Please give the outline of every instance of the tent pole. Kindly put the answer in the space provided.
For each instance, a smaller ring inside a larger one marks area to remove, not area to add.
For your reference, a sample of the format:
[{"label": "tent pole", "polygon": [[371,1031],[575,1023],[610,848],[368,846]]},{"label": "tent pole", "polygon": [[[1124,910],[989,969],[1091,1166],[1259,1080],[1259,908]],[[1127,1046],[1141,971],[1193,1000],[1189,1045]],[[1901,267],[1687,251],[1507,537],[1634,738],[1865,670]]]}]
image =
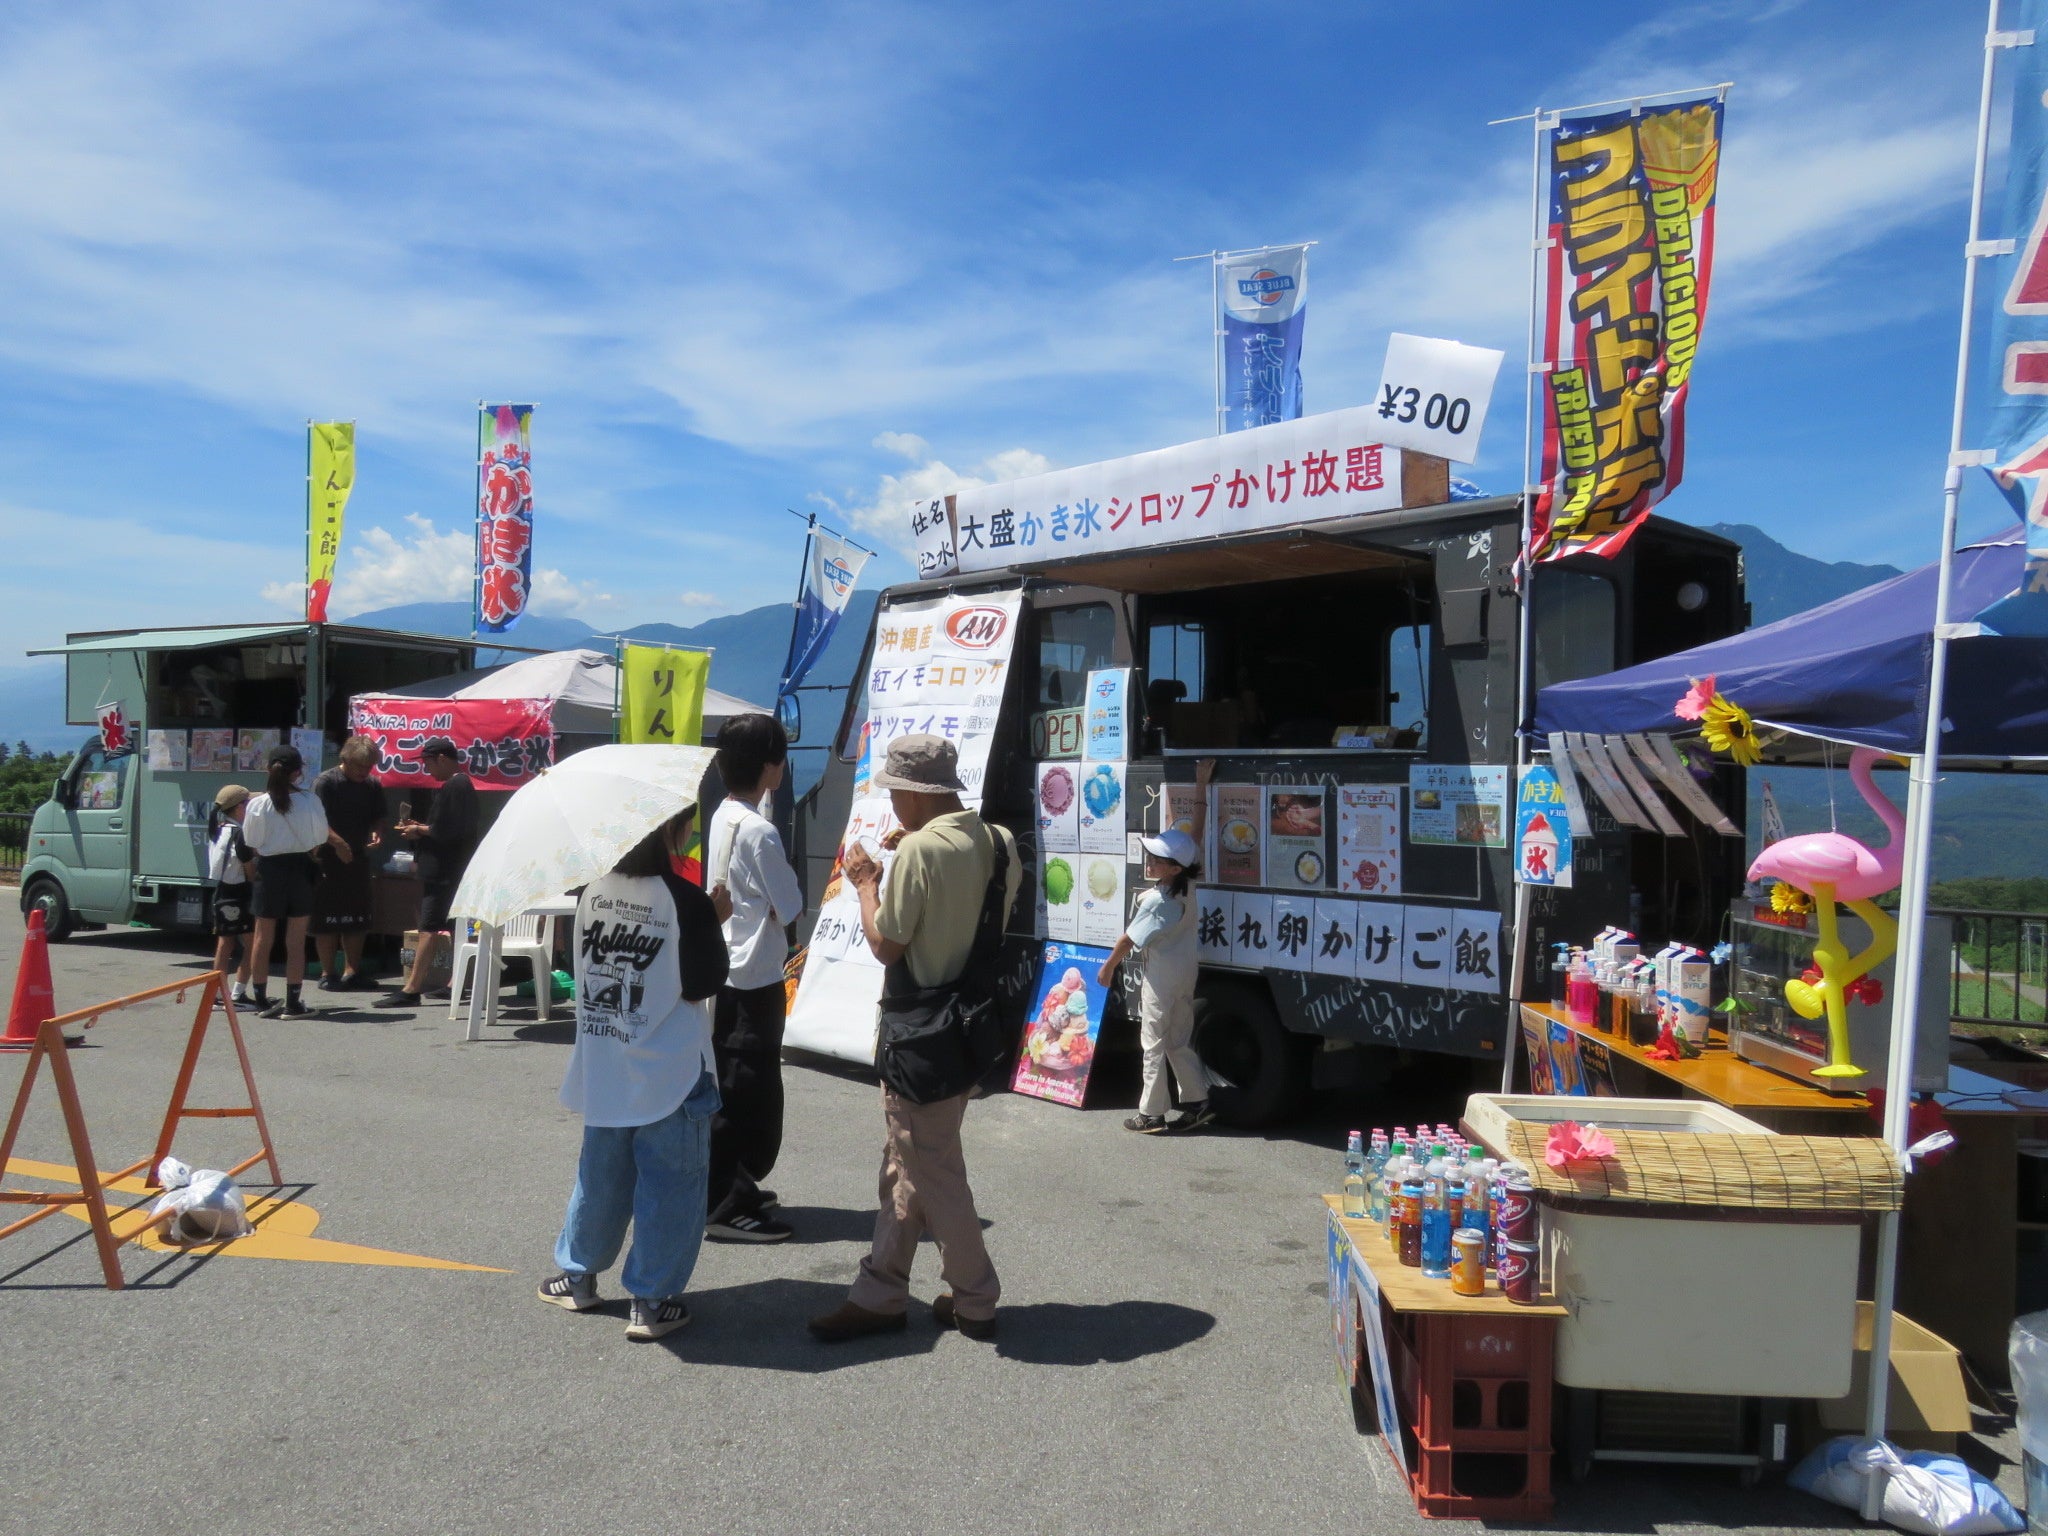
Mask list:
[{"label": "tent pole", "polygon": [[[1988,0],[1952,412],[1949,462],[1944,477],[1943,520],[1922,749],[1912,763],[1906,833],[1907,839],[1899,902],[1901,922],[1895,975],[1886,1114],[1886,1141],[1903,1162],[1924,957],[1931,843],[1945,701],[1951,576],[1961,489],[1963,443],[1996,53],[1999,0]],[[1898,1216],[1894,1213],[1881,1222],[1866,1434],[1880,1439],[1886,1426],[1893,1296],[1895,1292]],[[1886,1477],[1874,1470],[1866,1484],[1862,1512],[1866,1521],[1879,1518]]]}]

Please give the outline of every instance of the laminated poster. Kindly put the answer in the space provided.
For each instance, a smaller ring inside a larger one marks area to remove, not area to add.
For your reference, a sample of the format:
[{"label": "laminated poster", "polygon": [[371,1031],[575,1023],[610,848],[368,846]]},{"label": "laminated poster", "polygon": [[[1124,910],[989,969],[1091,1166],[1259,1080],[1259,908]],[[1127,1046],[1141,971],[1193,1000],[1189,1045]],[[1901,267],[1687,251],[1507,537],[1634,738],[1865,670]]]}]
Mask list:
[{"label": "laminated poster", "polygon": [[[1194,837],[1198,814],[1202,807],[1202,790],[1191,784],[1171,784],[1164,786],[1162,829],[1177,829]],[[1205,873],[1215,870],[1213,827],[1208,817],[1202,815],[1203,835],[1198,841],[1202,851],[1202,863]]]},{"label": "laminated poster", "polygon": [[1409,841],[1413,843],[1441,846],[1506,847],[1508,768],[1450,764],[1414,764],[1410,769]]},{"label": "laminated poster", "polygon": [[189,772],[231,773],[236,771],[236,733],[232,727],[199,727],[191,729],[187,763]]},{"label": "laminated poster", "polygon": [[1086,674],[1085,757],[1090,762],[1123,762],[1129,757],[1128,712],[1131,673],[1129,669],[1104,669]]},{"label": "laminated poster", "polygon": [[308,783],[323,769],[325,738],[320,730],[312,728],[294,728],[291,733],[291,743],[299,752],[305,764]]},{"label": "laminated poster", "polygon": [[1521,770],[1516,809],[1516,852],[1515,875],[1516,883],[1567,888],[1573,884],[1573,837],[1564,790],[1553,768],[1534,764]]},{"label": "laminated poster", "polygon": [[1080,771],[1076,765],[1061,763],[1041,763],[1037,770],[1037,811],[1040,849],[1046,853],[1076,853],[1080,851],[1080,789],[1076,779]]},{"label": "laminated poster", "polygon": [[1124,764],[1104,762],[1080,765],[1078,791],[1079,815],[1078,845],[1081,852],[1124,855],[1126,848],[1126,789]]},{"label": "laminated poster", "polygon": [[271,749],[281,744],[281,732],[276,728],[242,728],[235,733],[235,769],[242,772],[267,772],[266,756]]},{"label": "laminated poster", "polygon": [[1241,892],[1232,901],[1231,963],[1249,969],[1259,969],[1275,966],[1273,939],[1275,899],[1270,895]]},{"label": "laminated poster", "polygon": [[1011,1086],[1015,1092],[1074,1107],[1082,1106],[1091,1073],[1108,991],[1097,981],[1101,967],[1108,956],[1108,948],[1049,942],[1044,946],[1031,997],[1031,1007]]},{"label": "laminated poster", "polygon": [[1112,946],[1123,935],[1126,925],[1124,849],[1120,846],[1114,855],[1085,852],[1074,857],[1080,876],[1078,892],[1078,934],[1080,943]]},{"label": "laminated poster", "polygon": [[1080,931],[1080,887],[1082,858],[1077,852],[1043,854],[1040,878],[1040,892],[1043,903],[1045,936],[1049,939],[1078,943]]},{"label": "laminated poster", "polygon": [[1312,897],[1281,895],[1272,898],[1272,946],[1270,964],[1276,968],[1295,971],[1312,971],[1315,948],[1316,901]]},{"label": "laminated poster", "polygon": [[1401,787],[1394,785],[1344,785],[1338,787],[1337,884],[1340,891],[1370,895],[1399,895],[1401,891]]},{"label": "laminated poster", "polygon": [[188,733],[181,729],[150,729],[146,735],[146,763],[148,768],[155,771],[185,771],[188,759]]},{"label": "laminated poster", "polygon": [[1325,795],[1321,786],[1290,786],[1270,789],[1267,793],[1266,883],[1276,888],[1316,890],[1328,888],[1325,834]]},{"label": "laminated poster", "polygon": [[1362,902],[1326,897],[1316,899],[1313,904],[1312,951],[1311,969],[1317,974],[1349,977],[1356,974],[1357,922]]},{"label": "laminated poster", "polygon": [[1199,885],[1196,889],[1197,911],[1197,950],[1202,963],[1227,964],[1232,960],[1234,916],[1234,898],[1230,892]]},{"label": "laminated poster", "polygon": [[1257,886],[1263,882],[1262,833],[1265,819],[1262,788],[1255,785],[1217,785],[1213,787],[1214,809],[1211,818],[1217,851],[1215,878],[1219,883],[1240,886]]}]

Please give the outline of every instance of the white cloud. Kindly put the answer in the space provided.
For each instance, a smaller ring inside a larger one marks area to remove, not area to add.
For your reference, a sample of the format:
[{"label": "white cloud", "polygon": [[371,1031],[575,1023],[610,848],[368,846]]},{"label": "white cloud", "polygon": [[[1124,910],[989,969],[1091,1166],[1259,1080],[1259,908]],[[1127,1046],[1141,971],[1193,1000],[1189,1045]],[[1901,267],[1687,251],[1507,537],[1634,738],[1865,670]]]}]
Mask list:
[{"label": "white cloud", "polygon": [[699,591],[684,591],[677,596],[677,602],[684,608],[696,610],[724,607],[728,600],[719,594]]},{"label": "white cloud", "polygon": [[933,456],[927,442],[912,434],[885,432],[875,442],[911,460],[913,466],[900,473],[883,473],[871,495],[847,504],[818,497],[857,530],[900,552],[911,551],[910,514],[916,504],[969,488],[1047,473],[1054,465],[1037,451],[1019,447],[1003,450],[989,456],[972,470],[962,471]]},{"label": "white cloud", "polygon": [[[378,525],[350,531],[339,556],[330,607],[336,615],[368,612],[409,603],[466,600],[473,596],[475,545],[468,529],[443,530],[423,515],[407,514],[405,521],[411,532],[402,536]],[[553,615],[571,615],[608,607],[616,600],[593,582],[572,580],[557,568],[535,567],[531,577],[532,610]],[[286,609],[296,608],[303,601],[303,588],[298,582],[272,582],[262,588],[263,599]]]}]

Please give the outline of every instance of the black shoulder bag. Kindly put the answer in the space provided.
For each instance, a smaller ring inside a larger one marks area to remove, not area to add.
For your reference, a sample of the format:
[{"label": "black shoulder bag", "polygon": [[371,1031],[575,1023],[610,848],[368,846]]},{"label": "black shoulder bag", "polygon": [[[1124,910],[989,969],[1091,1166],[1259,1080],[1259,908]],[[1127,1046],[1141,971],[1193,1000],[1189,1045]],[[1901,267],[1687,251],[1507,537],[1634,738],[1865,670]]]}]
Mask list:
[{"label": "black shoulder bag", "polygon": [[915,1104],[931,1104],[967,1092],[1006,1055],[1010,1044],[1001,1021],[995,982],[1009,854],[1003,837],[991,827],[995,861],[965,969],[957,979],[934,987],[918,987],[902,956],[885,969],[875,1065],[886,1086]]}]

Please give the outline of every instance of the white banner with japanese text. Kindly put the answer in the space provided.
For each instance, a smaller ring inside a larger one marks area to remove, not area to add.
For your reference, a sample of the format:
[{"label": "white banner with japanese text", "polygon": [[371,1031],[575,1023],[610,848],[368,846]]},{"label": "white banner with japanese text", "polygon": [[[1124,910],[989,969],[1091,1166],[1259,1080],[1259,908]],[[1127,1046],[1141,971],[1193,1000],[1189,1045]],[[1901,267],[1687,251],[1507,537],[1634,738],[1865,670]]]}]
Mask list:
[{"label": "white banner with japanese text", "polygon": [[1402,505],[1401,452],[1381,445],[1376,408],[1365,406],[1282,422],[1096,464],[965,490],[922,509],[927,530],[917,535],[921,551],[950,545],[948,559],[920,560],[920,576],[988,571],[1093,555],[1136,551],[1211,537],[1246,534],[1396,509]]},{"label": "white banner with japanese text", "polygon": [[890,741],[916,733],[938,734],[957,744],[964,802],[978,809],[1011,662],[1022,592],[918,598],[878,609],[865,689],[866,707],[847,828],[838,846],[785,1032],[787,1045],[850,1061],[872,1062],[882,971],[862,936],[858,898],[840,871],[848,847],[861,843],[882,866],[887,882],[897,827],[887,792],[872,787],[873,769],[885,759]]}]

